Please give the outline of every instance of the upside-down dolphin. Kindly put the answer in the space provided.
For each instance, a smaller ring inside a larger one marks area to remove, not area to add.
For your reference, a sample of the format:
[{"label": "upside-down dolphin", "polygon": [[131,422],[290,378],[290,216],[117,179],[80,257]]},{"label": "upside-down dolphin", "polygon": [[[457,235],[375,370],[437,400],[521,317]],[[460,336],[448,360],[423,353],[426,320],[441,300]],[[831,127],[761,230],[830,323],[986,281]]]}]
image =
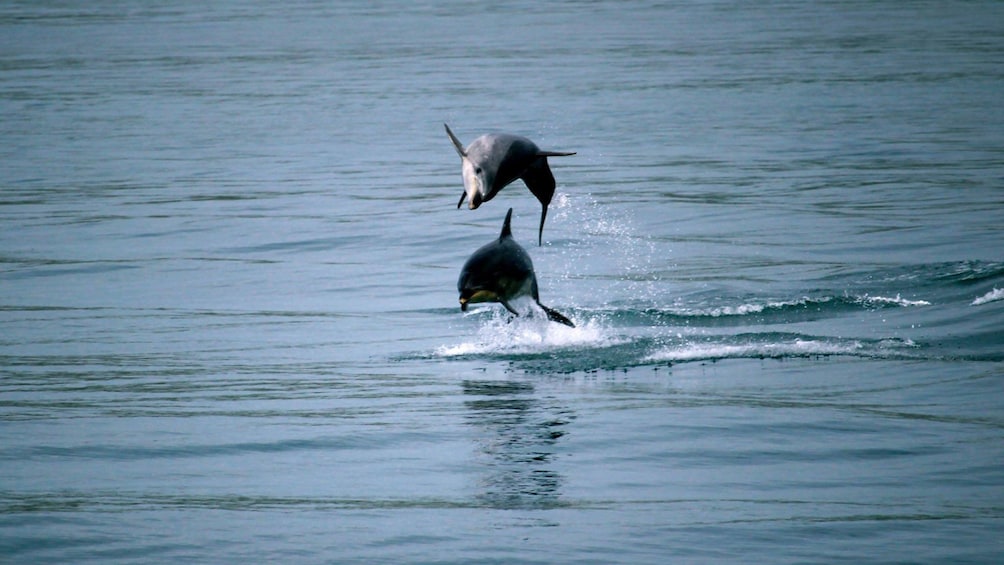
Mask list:
[{"label": "upside-down dolphin", "polygon": [[466,311],[468,304],[483,302],[499,302],[513,314],[519,316],[519,312],[512,306],[511,301],[522,296],[529,296],[543,309],[549,320],[576,327],[567,317],[540,303],[537,282],[531,260],[526,251],[513,239],[510,226],[512,207],[506,215],[499,238],[483,246],[473,253],[463,266],[458,282],[459,299],[462,311]]},{"label": "upside-down dolphin", "polygon": [[574,156],[574,152],[543,151],[534,143],[525,137],[501,133],[491,133],[480,136],[465,148],[444,122],[446,131],[462,160],[462,171],[464,190],[457,205],[458,209],[467,197],[470,209],[476,209],[484,202],[491,200],[500,190],[517,179],[521,179],[540,202],[542,207],[538,238],[538,245],[542,244],[542,232],[549,204],[555,191],[555,180],[547,162],[547,156]]}]

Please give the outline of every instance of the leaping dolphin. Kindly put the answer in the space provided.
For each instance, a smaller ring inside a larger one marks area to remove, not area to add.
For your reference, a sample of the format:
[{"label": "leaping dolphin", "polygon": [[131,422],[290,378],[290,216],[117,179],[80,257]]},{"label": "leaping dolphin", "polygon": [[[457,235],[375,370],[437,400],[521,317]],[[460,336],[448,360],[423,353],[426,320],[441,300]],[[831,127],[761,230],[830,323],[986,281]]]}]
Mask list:
[{"label": "leaping dolphin", "polygon": [[537,283],[531,259],[525,250],[513,239],[510,226],[512,208],[510,208],[505,218],[499,238],[483,246],[473,253],[463,266],[458,282],[459,300],[462,311],[466,311],[468,304],[483,302],[499,302],[514,315],[519,316],[519,312],[511,305],[511,301],[522,296],[529,296],[543,309],[549,320],[575,327],[567,317],[540,303]]},{"label": "leaping dolphin", "polygon": [[501,133],[491,133],[480,136],[465,148],[444,122],[446,131],[462,160],[462,171],[464,190],[457,205],[458,209],[467,197],[470,209],[476,209],[484,202],[491,200],[500,190],[517,179],[521,179],[540,202],[542,207],[538,238],[538,245],[542,245],[542,234],[548,207],[555,190],[555,180],[547,162],[547,157],[575,155],[575,152],[544,151],[526,137]]}]

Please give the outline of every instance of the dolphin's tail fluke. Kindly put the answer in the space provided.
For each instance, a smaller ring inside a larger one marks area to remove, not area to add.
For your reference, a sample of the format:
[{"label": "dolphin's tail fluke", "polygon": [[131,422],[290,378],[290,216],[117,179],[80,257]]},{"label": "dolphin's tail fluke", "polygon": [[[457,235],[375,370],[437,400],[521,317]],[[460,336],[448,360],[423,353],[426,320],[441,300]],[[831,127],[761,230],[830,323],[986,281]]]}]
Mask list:
[{"label": "dolphin's tail fluke", "polygon": [[545,306],[538,301],[537,304],[543,309],[547,316],[549,320],[563,324],[570,327],[575,327],[574,323],[572,322],[566,317],[560,313],[550,308]]}]

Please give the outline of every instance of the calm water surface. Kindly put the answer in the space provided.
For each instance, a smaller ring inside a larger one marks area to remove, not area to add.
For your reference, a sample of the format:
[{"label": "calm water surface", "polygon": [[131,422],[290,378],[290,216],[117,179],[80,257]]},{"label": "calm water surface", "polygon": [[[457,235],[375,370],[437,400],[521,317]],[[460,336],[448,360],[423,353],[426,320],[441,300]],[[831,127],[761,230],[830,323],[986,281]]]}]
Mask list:
[{"label": "calm water surface", "polygon": [[[0,553],[10,563],[296,562],[311,563],[866,563],[998,563],[1004,555],[1004,136],[1004,5],[995,2],[661,3],[270,3],[249,0],[218,5],[181,2],[9,2],[0,7]],[[539,206],[519,181],[476,211],[455,208],[463,182],[444,121],[467,143],[486,131],[509,131],[575,156],[550,161],[559,186],[540,248],[534,244]],[[534,258],[543,302],[572,317],[574,330],[529,316],[513,320],[493,304],[460,313],[454,284],[465,257],[496,235],[510,205],[514,232]]]}]

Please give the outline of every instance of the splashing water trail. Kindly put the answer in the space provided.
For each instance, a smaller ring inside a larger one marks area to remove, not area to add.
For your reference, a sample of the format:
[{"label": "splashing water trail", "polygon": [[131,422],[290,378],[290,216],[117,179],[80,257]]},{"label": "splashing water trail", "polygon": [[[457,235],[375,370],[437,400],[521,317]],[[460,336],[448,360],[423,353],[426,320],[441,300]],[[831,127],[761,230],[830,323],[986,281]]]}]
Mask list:
[{"label": "splashing water trail", "polygon": [[[623,342],[612,335],[609,329],[596,319],[583,320],[573,316],[576,327],[570,327],[549,321],[542,315],[514,317],[502,310],[496,310],[480,325],[472,339],[458,344],[440,346],[436,351],[436,356],[451,357],[471,355],[532,354],[563,350],[604,347]],[[486,309],[472,311],[467,317],[482,317]]]}]

